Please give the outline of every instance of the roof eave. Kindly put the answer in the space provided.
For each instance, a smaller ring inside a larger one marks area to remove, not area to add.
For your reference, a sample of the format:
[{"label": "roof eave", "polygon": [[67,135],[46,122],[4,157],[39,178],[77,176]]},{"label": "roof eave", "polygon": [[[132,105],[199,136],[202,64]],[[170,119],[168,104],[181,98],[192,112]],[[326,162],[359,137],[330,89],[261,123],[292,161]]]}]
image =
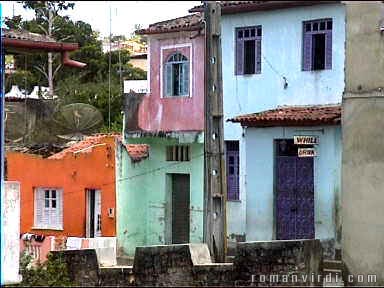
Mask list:
[{"label": "roof eave", "polygon": [[44,51],[55,52],[74,51],[78,49],[79,45],[76,43],[64,43],[52,42],[34,41],[15,39],[3,38],[3,44],[5,49],[10,48],[24,49],[33,50]]},{"label": "roof eave", "polygon": [[200,26],[193,26],[191,27],[184,27],[169,29],[161,29],[153,30],[151,31],[150,29],[138,30],[135,33],[138,35],[146,35],[161,34],[177,32],[181,32],[186,31],[184,32],[194,31],[198,31],[202,29],[204,27]]},{"label": "roof eave", "polygon": [[[241,4],[230,6],[222,6],[221,10],[223,14],[228,14],[243,13],[257,11],[265,11],[279,9],[293,8],[297,7],[318,5],[325,4],[332,4],[341,3],[341,1],[270,1],[265,3],[249,3]],[[190,13],[199,12],[204,12],[204,7],[198,6],[199,7],[194,7],[189,10]]]},{"label": "roof eave", "polygon": [[234,123],[239,123],[244,127],[266,128],[269,127],[290,127],[299,126],[297,127],[304,126],[316,126],[327,125],[325,126],[334,125],[340,125],[341,122],[339,117],[334,119],[324,120],[314,120],[316,121],[310,120],[299,120],[301,121],[290,120],[270,121],[266,120],[252,121],[232,119],[228,120]]}]

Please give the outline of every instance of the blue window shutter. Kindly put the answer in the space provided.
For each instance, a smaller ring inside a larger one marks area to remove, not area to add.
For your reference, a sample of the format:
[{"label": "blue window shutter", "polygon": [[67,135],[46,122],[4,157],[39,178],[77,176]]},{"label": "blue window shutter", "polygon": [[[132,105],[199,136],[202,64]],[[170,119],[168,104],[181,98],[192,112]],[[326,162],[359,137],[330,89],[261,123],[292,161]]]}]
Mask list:
[{"label": "blue window shutter", "polygon": [[172,96],[172,84],[173,80],[172,69],[172,64],[165,64],[164,74],[164,83],[165,81],[164,89],[165,95],[163,96]]},{"label": "blue window shutter", "polygon": [[325,46],[326,44],[325,51],[325,69],[332,69],[332,31],[327,31],[326,33],[326,37]]},{"label": "blue window shutter", "polygon": [[236,75],[240,75],[244,74],[244,42],[240,40],[237,40],[236,43],[236,66],[235,73]]},{"label": "blue window shutter", "polygon": [[312,70],[312,34],[306,33],[304,33],[303,42],[303,69],[304,71],[308,71]]},{"label": "blue window shutter", "polygon": [[256,63],[255,62],[256,74],[262,73],[261,72],[261,39],[257,39],[255,44],[256,48],[256,52],[255,50],[256,55],[255,59]]},{"label": "blue window shutter", "polygon": [[182,68],[182,75],[181,84],[182,86],[181,91],[181,95],[188,95],[189,93],[189,63],[187,62],[188,63],[183,63]]}]

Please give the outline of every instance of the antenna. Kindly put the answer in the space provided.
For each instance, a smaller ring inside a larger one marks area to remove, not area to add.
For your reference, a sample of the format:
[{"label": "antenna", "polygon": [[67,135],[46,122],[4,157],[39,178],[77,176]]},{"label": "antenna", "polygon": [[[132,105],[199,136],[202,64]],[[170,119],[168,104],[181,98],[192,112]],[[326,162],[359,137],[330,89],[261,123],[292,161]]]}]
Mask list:
[{"label": "antenna", "polygon": [[111,8],[111,4],[109,1],[109,7],[110,25],[109,46],[109,73],[108,77],[109,87],[108,108],[108,130],[110,133],[111,125],[111,52],[113,51],[111,51],[112,31],[111,27],[112,25]]}]

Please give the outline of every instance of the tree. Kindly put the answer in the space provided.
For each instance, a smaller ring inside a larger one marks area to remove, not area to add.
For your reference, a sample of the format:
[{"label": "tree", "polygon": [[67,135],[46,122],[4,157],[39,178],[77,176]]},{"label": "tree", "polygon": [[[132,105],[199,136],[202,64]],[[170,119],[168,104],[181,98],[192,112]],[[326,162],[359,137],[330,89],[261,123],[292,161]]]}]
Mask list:
[{"label": "tree", "polygon": [[[108,123],[109,89],[108,74],[109,76],[109,53],[104,54],[102,50],[102,42],[98,39],[99,35],[92,28],[90,24],[83,21],[73,21],[70,17],[58,15],[55,19],[55,28],[52,33],[54,39],[64,39],[63,42],[72,42],[79,43],[79,50],[70,53],[71,58],[88,64],[85,68],[79,69],[64,66],[57,70],[54,77],[55,89],[55,94],[58,95],[60,103],[64,105],[77,102],[87,103],[92,105],[99,109],[102,113],[104,118],[104,123]],[[126,50],[111,51],[111,126],[114,131],[121,131],[122,127],[122,87],[120,79],[120,69],[122,79],[136,79],[134,80],[146,79],[146,72],[129,64],[130,54]],[[34,85],[47,86],[48,82],[47,78],[34,67],[47,63],[47,53],[42,54],[24,55],[19,55],[15,56],[16,73],[6,77],[6,86],[17,85],[31,91]],[[24,29],[36,33],[41,33],[40,23],[37,18],[29,21],[24,21],[18,16],[11,18],[7,18],[5,23],[8,28]],[[55,68],[60,64],[60,59],[54,57],[53,62]],[[102,130],[106,131],[108,126],[107,124]]]},{"label": "tree", "polygon": [[[55,25],[55,21],[59,15],[59,11],[60,12],[64,10],[73,9],[75,3],[68,3],[65,1],[22,1],[24,9],[31,9],[35,11],[35,16],[37,23],[38,27],[44,32],[44,34],[57,40],[62,41],[66,39],[58,39],[54,37],[54,31],[58,31],[60,27]],[[53,84],[55,76],[61,67],[59,63],[53,71],[53,55],[50,51],[47,56],[48,56],[47,67],[47,72],[45,66],[35,67],[47,78],[49,89],[49,94],[53,99],[54,91],[54,86]]]}]

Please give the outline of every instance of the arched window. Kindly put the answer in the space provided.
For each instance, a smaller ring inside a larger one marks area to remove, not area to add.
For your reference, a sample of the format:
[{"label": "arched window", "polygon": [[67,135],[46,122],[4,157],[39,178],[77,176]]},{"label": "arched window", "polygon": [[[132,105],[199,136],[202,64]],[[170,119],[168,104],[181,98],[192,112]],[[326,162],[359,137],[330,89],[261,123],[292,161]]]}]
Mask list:
[{"label": "arched window", "polygon": [[170,56],[165,64],[164,82],[165,82],[164,88],[164,92],[165,96],[189,96],[189,62],[187,57],[178,52],[176,52]]}]

